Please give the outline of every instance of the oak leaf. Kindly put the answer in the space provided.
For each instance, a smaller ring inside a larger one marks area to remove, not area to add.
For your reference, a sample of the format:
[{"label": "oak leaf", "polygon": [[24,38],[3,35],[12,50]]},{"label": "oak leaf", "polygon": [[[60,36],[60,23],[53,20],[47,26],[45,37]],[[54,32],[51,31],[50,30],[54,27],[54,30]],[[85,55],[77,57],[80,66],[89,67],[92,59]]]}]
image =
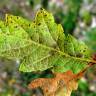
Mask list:
[{"label": "oak leaf", "polygon": [[24,72],[41,71],[48,69],[52,70],[54,72],[65,72],[69,70],[70,70],[75,73],[78,73],[87,67],[89,62],[91,62],[96,63],[96,61],[92,60],[91,56],[91,52],[89,48],[81,41],[77,40],[72,36],[68,34],[66,35],[65,36],[64,31],[61,24],[56,24],[56,23],[52,14],[43,9],[40,9],[36,14],[35,18],[33,21],[29,21],[23,18],[18,16],[14,16],[9,14],[6,15],[5,21],[1,21],[0,24],[0,31],[1,29],[0,38],[0,56],[3,57],[13,59],[19,59],[21,64],[19,70]]},{"label": "oak leaf", "polygon": [[57,73],[53,74],[56,76],[53,78],[39,78],[32,81],[28,86],[29,89],[32,89],[40,87],[43,91],[44,95],[45,96],[70,96],[70,95],[72,91],[72,90],[76,90],[78,86],[77,79],[80,79],[82,76],[84,72],[85,71],[78,73],[80,74],[74,74],[70,71],[68,71],[64,73]]}]

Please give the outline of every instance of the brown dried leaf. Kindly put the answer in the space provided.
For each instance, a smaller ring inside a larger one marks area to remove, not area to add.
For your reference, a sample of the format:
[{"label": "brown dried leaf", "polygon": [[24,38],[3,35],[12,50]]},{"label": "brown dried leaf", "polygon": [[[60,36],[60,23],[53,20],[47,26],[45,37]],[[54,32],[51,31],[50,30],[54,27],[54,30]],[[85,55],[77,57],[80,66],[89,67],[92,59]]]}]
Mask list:
[{"label": "brown dried leaf", "polygon": [[70,95],[72,91],[72,90],[76,90],[78,85],[77,83],[77,79],[81,78],[84,72],[84,71],[81,72],[77,74],[74,74],[70,71],[68,71],[64,73],[57,73],[53,74],[56,76],[53,78],[42,78],[36,79],[29,84],[28,87],[30,89],[38,88],[39,87],[43,90],[44,96],[70,96]]},{"label": "brown dried leaf", "polygon": [[78,87],[78,83],[74,80],[72,81],[67,84],[67,87],[66,85],[60,89],[59,90],[56,94],[55,96],[70,96],[72,91],[72,90],[76,90]]}]

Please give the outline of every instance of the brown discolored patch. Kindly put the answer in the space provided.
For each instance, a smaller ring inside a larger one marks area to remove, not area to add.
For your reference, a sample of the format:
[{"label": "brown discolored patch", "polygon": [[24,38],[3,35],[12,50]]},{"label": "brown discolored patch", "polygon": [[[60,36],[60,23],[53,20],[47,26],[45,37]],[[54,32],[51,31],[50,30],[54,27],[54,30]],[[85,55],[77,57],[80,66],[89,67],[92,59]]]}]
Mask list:
[{"label": "brown discolored patch", "polygon": [[[68,71],[64,73],[54,73],[55,77],[53,78],[39,78],[31,82],[28,86],[29,89],[32,89],[40,87],[43,91],[44,95],[45,96],[56,96],[56,95],[58,91],[58,90],[61,91],[58,89],[62,89],[63,87],[66,88],[66,95],[68,90],[69,94],[71,91],[77,88],[77,86],[76,88],[77,84],[76,80],[81,78],[83,74],[85,71],[84,69],[84,71],[80,72],[82,73],[74,74],[70,71]],[[53,95],[50,95],[51,94]]]}]

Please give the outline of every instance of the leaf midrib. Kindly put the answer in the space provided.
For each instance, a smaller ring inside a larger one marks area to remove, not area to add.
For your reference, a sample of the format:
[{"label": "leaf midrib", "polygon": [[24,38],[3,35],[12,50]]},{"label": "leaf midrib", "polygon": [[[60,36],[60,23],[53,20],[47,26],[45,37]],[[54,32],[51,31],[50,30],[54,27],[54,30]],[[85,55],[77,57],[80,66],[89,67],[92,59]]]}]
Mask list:
[{"label": "leaf midrib", "polygon": [[[89,62],[96,63],[96,61],[94,60],[87,59],[83,58],[79,58],[71,56],[61,51],[48,46],[44,45],[40,43],[34,42],[36,41],[30,41],[33,43],[37,45],[38,46],[40,46],[44,48],[52,50],[56,52],[60,53],[60,55],[64,56],[75,59],[82,61],[88,62],[91,63]],[[27,54],[25,57],[28,56]],[[30,54],[29,53],[29,55],[30,55]]]},{"label": "leaf midrib", "polygon": [[[16,50],[18,50],[20,48],[24,48],[30,46],[31,46],[32,43],[34,43],[34,44],[42,47],[45,48],[55,51],[59,53],[63,56],[63,55],[70,58],[77,59],[77,60],[89,62],[96,63],[96,61],[83,58],[79,58],[71,56],[61,51],[48,46],[35,42],[35,41],[23,39],[24,40],[25,40],[29,42],[31,43],[25,46],[11,49],[5,51]],[[28,54],[23,57],[25,57],[31,55],[29,54]],[[23,58],[22,56],[21,60]],[[4,50],[3,52],[5,52]],[[9,59],[10,59],[10,58],[9,57]]]},{"label": "leaf midrib", "polygon": [[[24,48],[30,46],[31,46],[32,42],[33,43],[36,45],[49,49],[55,51],[59,53],[63,56],[63,55],[70,58],[77,59],[77,60],[89,62],[96,63],[96,61],[83,58],[79,58],[71,56],[61,51],[48,46],[44,45],[40,43],[38,43],[32,40],[30,40],[22,39],[27,41],[31,44],[26,45],[22,47],[15,48],[3,51],[1,52],[4,52],[12,50],[19,50],[19,48]],[[23,57],[25,57],[31,55],[29,54],[28,54]],[[23,58],[22,56],[21,60]],[[11,59],[10,57],[9,59]]]}]

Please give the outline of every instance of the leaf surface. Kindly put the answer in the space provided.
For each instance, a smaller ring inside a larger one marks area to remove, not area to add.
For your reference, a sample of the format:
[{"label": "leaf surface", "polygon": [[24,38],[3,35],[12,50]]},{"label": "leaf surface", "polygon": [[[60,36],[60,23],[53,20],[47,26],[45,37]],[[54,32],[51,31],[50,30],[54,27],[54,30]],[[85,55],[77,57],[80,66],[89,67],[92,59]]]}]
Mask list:
[{"label": "leaf surface", "polygon": [[[43,9],[39,11],[38,11],[36,15],[35,22],[35,27],[39,37],[39,41],[35,42],[34,43],[36,47],[36,50],[32,52],[33,53],[28,56],[26,56],[22,62],[21,67],[20,65],[20,70],[22,71],[26,71],[26,72],[39,70],[42,71],[52,67],[52,70],[56,72],[65,72],[69,70],[71,70],[75,73],[77,73],[79,72],[88,66],[88,62],[94,62],[96,61],[92,61],[90,57],[91,57],[90,54],[91,53],[89,49],[83,42],[79,41],[78,41],[72,36],[71,35],[65,36],[63,32],[62,26],[60,24],[56,24],[52,15]],[[31,37],[32,42],[34,41]]]},{"label": "leaf surface", "polygon": [[[0,42],[0,56],[2,56],[13,59],[16,58],[20,59],[21,60],[21,64],[19,70],[24,72],[39,71],[43,71],[49,68],[50,68],[55,72],[65,72],[69,70],[71,70],[75,73],[77,73],[79,72],[88,66],[88,63],[91,62],[96,63],[96,61],[92,60],[91,57],[91,52],[89,48],[82,42],[81,41],[77,41],[73,36],[69,35],[66,36],[64,33],[62,26],[60,24],[56,24],[54,18],[51,13],[50,13],[43,9],[42,9],[38,11],[34,20],[34,21],[31,22],[21,17],[10,15],[7,14],[6,17],[6,21],[3,23],[8,26],[4,28],[7,30],[9,30],[4,32],[3,28],[2,24],[0,25],[2,28],[0,28],[2,32]],[[5,32],[9,32],[9,34],[7,33]]]},{"label": "leaf surface", "polygon": [[72,90],[76,90],[78,86],[77,81],[77,79],[81,79],[79,78],[84,74],[82,72],[78,74],[74,74],[70,71],[68,71],[64,73],[57,73],[53,74],[56,76],[53,78],[39,78],[32,81],[28,86],[29,89],[32,89],[40,87],[43,91],[44,95],[45,96],[70,96],[72,91]]}]

